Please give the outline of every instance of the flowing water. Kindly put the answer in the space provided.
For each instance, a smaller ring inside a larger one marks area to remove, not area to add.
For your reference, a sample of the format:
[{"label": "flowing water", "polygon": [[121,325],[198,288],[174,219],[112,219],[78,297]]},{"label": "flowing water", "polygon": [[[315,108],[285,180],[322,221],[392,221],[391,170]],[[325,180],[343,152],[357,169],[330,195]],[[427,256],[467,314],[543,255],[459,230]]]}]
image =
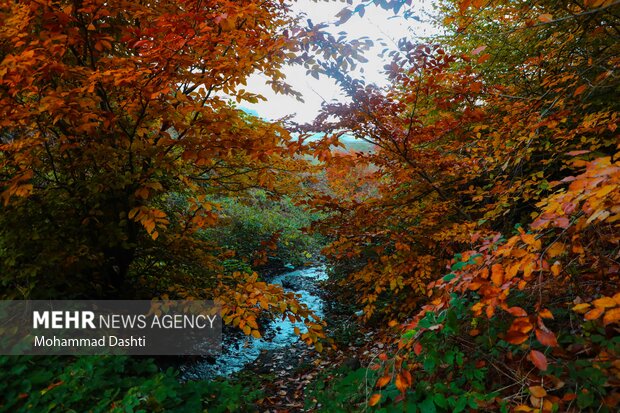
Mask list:
[{"label": "flowing water", "polygon": [[[181,366],[182,378],[188,380],[210,379],[219,376],[228,376],[243,369],[248,364],[255,361],[263,351],[271,351],[288,347],[300,339],[294,332],[295,325],[304,331],[303,323],[294,324],[286,317],[284,320],[278,319],[271,322],[265,335],[262,339],[244,338],[238,339],[234,338],[230,339],[224,338],[222,346],[222,353],[214,358]],[[284,273],[275,277],[269,282],[282,285],[286,291],[292,291],[300,295],[300,301],[308,306],[317,316],[323,317],[323,301],[317,292],[317,282],[328,279],[324,267],[310,267]]]}]

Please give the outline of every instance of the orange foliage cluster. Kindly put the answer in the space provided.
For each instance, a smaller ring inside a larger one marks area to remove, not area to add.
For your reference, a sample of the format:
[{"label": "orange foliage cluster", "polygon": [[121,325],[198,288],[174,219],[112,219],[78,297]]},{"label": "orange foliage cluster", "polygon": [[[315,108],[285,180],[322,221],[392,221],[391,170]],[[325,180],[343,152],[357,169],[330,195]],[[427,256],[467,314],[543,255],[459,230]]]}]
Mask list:
[{"label": "orange foliage cluster", "polygon": [[310,322],[308,311],[280,287],[258,282],[253,273],[226,273],[221,264],[235,253],[204,236],[204,230],[220,224],[222,215],[216,197],[242,195],[255,187],[275,196],[299,191],[299,173],[309,170],[300,146],[282,126],[251,117],[231,103],[265,99],[244,89],[247,77],[258,71],[264,74],[275,91],[292,93],[280,69],[284,64],[298,59],[312,65],[312,59],[299,56],[312,50],[312,36],[320,36],[320,28],[304,31],[291,16],[289,6],[281,1],[168,0],[153,2],[93,0],[76,1],[24,1],[2,0],[0,6],[0,197],[3,206],[0,222],[0,265],[4,298],[147,297],[167,292],[177,296],[218,298],[224,304],[226,319],[249,334],[259,336],[256,317],[263,310],[275,310],[279,315],[308,320],[312,342],[320,336],[320,323]]},{"label": "orange foliage cluster", "polygon": [[[445,26],[454,31],[430,44],[416,44],[403,40],[387,69],[394,83],[387,93],[340,73],[332,73],[352,99],[351,104],[329,104],[312,127],[337,137],[345,131],[375,146],[373,152],[356,154],[358,161],[373,167],[375,172],[359,177],[378,189],[362,200],[340,186],[339,177],[351,172],[356,163],[332,162],[330,168],[341,168],[334,186],[339,193],[323,193],[314,204],[316,208],[333,212],[332,218],[316,227],[334,240],[324,252],[344,275],[343,288],[363,306],[366,321],[387,320],[396,335],[396,355],[380,357],[385,373],[375,385],[380,389],[392,384],[403,393],[397,401],[416,400],[436,383],[465,377],[467,364],[488,370],[486,384],[480,385],[491,396],[471,396],[484,391],[469,383],[462,390],[464,399],[472,407],[521,411],[614,410],[620,401],[620,362],[616,340],[619,327],[620,164],[618,158],[617,72],[620,62],[617,35],[620,23],[611,1],[586,4],[445,1]],[[606,379],[597,387],[578,377],[588,364]],[[465,355],[459,362],[429,359],[444,355],[449,351]],[[379,392],[369,399],[370,406],[386,403]],[[459,309],[449,326],[444,317]],[[433,336],[445,338],[428,348]]]}]

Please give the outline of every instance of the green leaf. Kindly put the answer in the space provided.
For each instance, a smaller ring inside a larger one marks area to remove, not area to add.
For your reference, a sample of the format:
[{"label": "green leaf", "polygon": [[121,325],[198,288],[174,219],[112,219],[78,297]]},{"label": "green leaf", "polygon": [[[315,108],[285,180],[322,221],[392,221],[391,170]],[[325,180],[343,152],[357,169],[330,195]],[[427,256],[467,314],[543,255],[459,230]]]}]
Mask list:
[{"label": "green leaf", "polygon": [[419,405],[421,412],[428,413],[436,413],[436,409],[434,401],[429,397],[419,404]]}]

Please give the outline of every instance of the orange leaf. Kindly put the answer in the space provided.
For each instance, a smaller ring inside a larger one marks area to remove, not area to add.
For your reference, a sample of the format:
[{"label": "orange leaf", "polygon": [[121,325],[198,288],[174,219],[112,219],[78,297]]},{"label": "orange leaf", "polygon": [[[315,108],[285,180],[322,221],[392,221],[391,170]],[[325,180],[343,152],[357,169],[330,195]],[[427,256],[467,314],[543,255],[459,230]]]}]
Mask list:
[{"label": "orange leaf", "polygon": [[487,53],[478,58],[477,62],[480,64],[481,64],[490,59],[491,55]]},{"label": "orange leaf", "polygon": [[508,342],[512,344],[518,345],[521,344],[527,340],[529,336],[528,334],[525,334],[518,331],[509,331],[506,335],[504,339]]},{"label": "orange leaf", "polygon": [[543,371],[547,370],[548,366],[548,363],[546,358],[544,354],[536,350],[531,350],[529,354],[529,358],[532,362],[539,370]]},{"label": "orange leaf", "polygon": [[407,370],[403,370],[401,373],[408,387],[411,387],[413,379],[411,373]]},{"label": "orange leaf", "polygon": [[391,378],[391,376],[389,375],[385,375],[377,380],[376,386],[377,388],[381,388],[385,386],[390,382]]},{"label": "orange leaf", "polygon": [[504,272],[503,268],[501,264],[493,264],[491,272],[492,272],[491,279],[494,284],[499,287],[503,284]]},{"label": "orange leaf", "polygon": [[542,318],[547,319],[552,319],[554,318],[552,313],[548,309],[544,309],[539,312],[539,316]]},{"label": "orange leaf", "polygon": [[545,397],[547,394],[546,390],[543,387],[539,386],[531,386],[533,387],[529,387],[530,393],[534,396],[540,398],[541,398]]},{"label": "orange leaf", "polygon": [[575,89],[573,96],[577,96],[581,94],[587,89],[587,85],[582,85]]},{"label": "orange leaf", "polygon": [[551,14],[542,14],[538,16],[538,20],[544,23],[546,23],[552,21],[553,17]]},{"label": "orange leaf", "polygon": [[618,323],[620,320],[620,308],[613,308],[615,309],[608,310],[605,315],[603,319],[603,321],[604,325],[606,325],[614,323]]},{"label": "orange leaf", "polygon": [[595,308],[586,313],[584,317],[587,320],[593,320],[597,319],[603,314],[604,310],[603,308],[598,307],[596,308]]},{"label": "orange leaf", "polygon": [[566,246],[560,242],[556,242],[547,248],[547,255],[552,258],[553,258],[565,252]]},{"label": "orange leaf", "polygon": [[409,386],[410,383],[407,382],[407,377],[404,376],[402,372],[396,376],[395,384],[398,390],[404,393]]},{"label": "orange leaf", "polygon": [[547,331],[540,329],[536,329],[536,336],[539,342],[544,345],[554,347],[558,346],[558,343],[555,335],[553,332]]},{"label": "orange leaf", "polygon": [[376,393],[372,395],[369,400],[369,406],[374,406],[379,402],[381,398],[381,394]]},{"label": "orange leaf", "polygon": [[598,308],[611,308],[617,306],[616,302],[613,298],[607,297],[602,297],[592,302],[593,305]]},{"label": "orange leaf", "polygon": [[523,309],[520,307],[515,307],[517,306],[507,309],[507,311],[512,315],[518,317],[523,317],[527,316],[527,312]]},{"label": "orange leaf", "polygon": [[461,0],[459,3],[459,11],[461,14],[465,12],[470,5],[471,4],[471,0]]}]

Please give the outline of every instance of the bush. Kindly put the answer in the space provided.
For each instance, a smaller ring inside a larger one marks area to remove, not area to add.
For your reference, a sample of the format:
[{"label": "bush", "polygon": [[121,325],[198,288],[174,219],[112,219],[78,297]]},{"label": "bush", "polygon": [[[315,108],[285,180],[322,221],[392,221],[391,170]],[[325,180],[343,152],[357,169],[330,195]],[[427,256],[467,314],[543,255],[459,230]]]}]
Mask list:
[{"label": "bush", "polygon": [[241,384],[234,384],[227,382],[194,382],[180,383],[175,370],[160,371],[152,359],[143,359],[120,356],[56,357],[4,357],[0,358],[0,412],[124,412],[198,412],[206,409],[210,412],[252,411],[253,402],[261,396],[260,391],[244,389]]}]

